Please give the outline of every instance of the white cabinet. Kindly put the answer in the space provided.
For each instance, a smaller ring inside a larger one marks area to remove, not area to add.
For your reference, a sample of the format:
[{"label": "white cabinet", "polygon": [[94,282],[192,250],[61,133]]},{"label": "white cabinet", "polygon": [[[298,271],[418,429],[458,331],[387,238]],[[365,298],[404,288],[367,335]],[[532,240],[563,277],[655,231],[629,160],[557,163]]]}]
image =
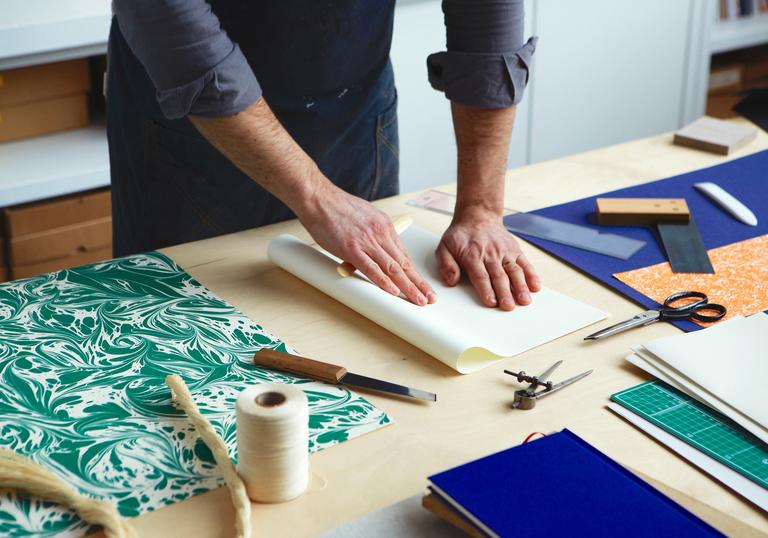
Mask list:
[{"label": "white cabinet", "polygon": [[574,2],[566,0],[537,0],[533,14],[534,32],[541,37],[535,60],[530,121],[529,162],[535,162],[677,129],[683,122],[682,116],[689,62],[694,55],[690,49],[691,22],[697,0],[645,0],[640,3],[627,0],[595,0]]},{"label": "white cabinet", "polygon": [[[541,38],[534,59],[532,78],[523,101],[519,106],[510,151],[509,166],[514,167],[677,129],[703,113],[709,55],[708,34],[715,17],[715,4],[710,0],[526,0],[526,36],[537,35]],[[449,108],[443,96],[428,86],[425,61],[427,54],[444,48],[445,36],[440,0],[399,1],[396,13],[392,56],[400,99],[401,171],[402,190],[407,191],[455,180],[455,148]]]}]

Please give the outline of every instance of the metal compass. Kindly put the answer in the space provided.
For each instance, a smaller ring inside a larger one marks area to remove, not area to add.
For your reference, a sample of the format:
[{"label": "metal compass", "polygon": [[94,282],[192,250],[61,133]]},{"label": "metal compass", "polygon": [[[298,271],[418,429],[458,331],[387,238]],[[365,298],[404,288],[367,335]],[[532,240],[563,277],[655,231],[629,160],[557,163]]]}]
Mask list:
[{"label": "metal compass", "polygon": [[[563,363],[562,359],[551,366],[538,376],[529,376],[524,371],[514,372],[504,369],[504,373],[514,376],[518,382],[524,382],[529,383],[528,388],[515,391],[512,408],[526,410],[534,408],[537,399],[549,395],[585,377],[593,372],[593,370],[589,370],[558,383],[554,384],[546,379]],[[535,391],[539,387],[544,387],[543,390]]]}]

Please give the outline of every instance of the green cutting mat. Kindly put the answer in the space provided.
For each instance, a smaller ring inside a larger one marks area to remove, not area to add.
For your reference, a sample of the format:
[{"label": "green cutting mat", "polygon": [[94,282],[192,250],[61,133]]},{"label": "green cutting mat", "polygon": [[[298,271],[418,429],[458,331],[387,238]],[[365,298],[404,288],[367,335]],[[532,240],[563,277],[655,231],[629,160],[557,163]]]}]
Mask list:
[{"label": "green cutting mat", "polygon": [[728,418],[664,383],[659,381],[652,381],[612,394],[611,399],[671,434],[735,470],[763,487],[768,488],[768,446]]}]

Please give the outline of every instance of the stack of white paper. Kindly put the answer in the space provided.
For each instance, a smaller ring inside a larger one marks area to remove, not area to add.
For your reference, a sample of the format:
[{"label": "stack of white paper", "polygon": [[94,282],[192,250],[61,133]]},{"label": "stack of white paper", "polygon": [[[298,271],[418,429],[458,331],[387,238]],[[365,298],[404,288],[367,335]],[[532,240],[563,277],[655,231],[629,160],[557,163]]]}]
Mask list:
[{"label": "stack of white paper", "polygon": [[[636,348],[626,359],[663,381],[727,416],[763,441],[768,443],[768,400],[765,395],[768,384],[768,316],[761,313],[746,318],[736,317],[701,331],[654,340]],[[691,462],[763,509],[768,511],[768,490],[731,468],[691,446],[620,405],[611,402],[610,408]]]},{"label": "stack of white paper", "polygon": [[625,359],[660,379],[727,416],[763,441],[768,443],[768,401],[766,397],[768,385],[768,316],[762,313],[745,318],[733,318],[701,331],[657,339],[636,348]]}]

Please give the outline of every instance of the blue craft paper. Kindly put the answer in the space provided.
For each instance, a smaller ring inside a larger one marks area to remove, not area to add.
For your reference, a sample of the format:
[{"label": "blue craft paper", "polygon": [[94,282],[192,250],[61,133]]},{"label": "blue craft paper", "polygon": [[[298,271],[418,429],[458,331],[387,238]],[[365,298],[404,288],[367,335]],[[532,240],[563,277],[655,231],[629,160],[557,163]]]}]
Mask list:
[{"label": "blue craft paper", "polygon": [[502,537],[518,537],[524,534],[554,536],[620,536],[624,538],[659,536],[722,536],[718,531],[628,471],[565,428],[560,432],[492,455],[430,477],[431,482],[498,535]]},{"label": "blue craft paper", "polygon": [[[710,249],[768,234],[768,150],[752,155],[681,175],[537,210],[533,213],[581,225],[590,225],[602,231],[619,234],[646,241],[646,245],[627,261],[520,234],[529,241],[648,308],[659,306],[656,302],[614,278],[613,274],[665,262],[666,257],[655,231],[650,228],[605,226],[594,225],[595,199],[599,197],[685,198],[704,241],[706,248]],[[749,207],[758,218],[758,226],[752,227],[739,222],[693,187],[694,182],[715,182]],[[675,321],[676,325],[687,332],[703,328],[689,321]]]}]

